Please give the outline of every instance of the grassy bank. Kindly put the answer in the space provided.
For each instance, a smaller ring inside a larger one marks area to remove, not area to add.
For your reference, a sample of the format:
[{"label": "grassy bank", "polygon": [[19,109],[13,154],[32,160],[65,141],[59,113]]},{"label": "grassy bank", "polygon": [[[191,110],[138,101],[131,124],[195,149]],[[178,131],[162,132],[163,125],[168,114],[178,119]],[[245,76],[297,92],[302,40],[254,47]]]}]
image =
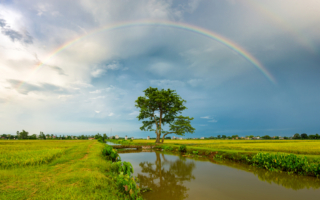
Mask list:
[{"label": "grassy bank", "polygon": [[[229,152],[257,153],[260,152],[279,153],[277,152],[298,154],[307,155],[311,158],[312,157],[316,157],[320,158],[320,140],[165,140],[163,144],[168,145],[178,146],[184,144],[193,149],[198,150],[218,151]],[[137,144],[154,144],[155,140],[133,140],[132,143]]]},{"label": "grassy bank", "polygon": [[105,158],[101,153],[105,145],[96,141],[35,141],[16,141],[0,141],[0,159],[1,163],[0,170],[0,199],[124,199],[125,197],[116,184],[114,173],[110,172],[112,163]]},{"label": "grassy bank", "polygon": [[[237,162],[241,162],[260,167],[272,171],[285,171],[289,173],[293,173],[320,177],[320,141],[314,140],[167,140],[162,144],[158,144],[156,148],[160,148],[166,151],[179,151],[179,147],[185,144],[186,150],[186,156],[205,156],[213,158],[226,159],[232,160]],[[144,145],[149,144],[153,144],[154,141],[146,140],[134,140],[132,141],[122,141],[122,143],[130,143],[135,145],[139,144]]]}]

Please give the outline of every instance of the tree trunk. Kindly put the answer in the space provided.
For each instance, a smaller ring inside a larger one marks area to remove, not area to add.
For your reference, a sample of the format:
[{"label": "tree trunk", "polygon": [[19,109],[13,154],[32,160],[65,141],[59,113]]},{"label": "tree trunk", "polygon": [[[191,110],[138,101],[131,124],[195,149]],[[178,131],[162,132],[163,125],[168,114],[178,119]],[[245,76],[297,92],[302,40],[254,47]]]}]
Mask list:
[{"label": "tree trunk", "polygon": [[164,143],[164,139],[166,135],[165,133],[162,138],[162,143]]},{"label": "tree trunk", "polygon": [[157,130],[156,132],[156,136],[157,135],[155,144],[156,143],[160,143],[160,139],[161,133],[157,133]]}]

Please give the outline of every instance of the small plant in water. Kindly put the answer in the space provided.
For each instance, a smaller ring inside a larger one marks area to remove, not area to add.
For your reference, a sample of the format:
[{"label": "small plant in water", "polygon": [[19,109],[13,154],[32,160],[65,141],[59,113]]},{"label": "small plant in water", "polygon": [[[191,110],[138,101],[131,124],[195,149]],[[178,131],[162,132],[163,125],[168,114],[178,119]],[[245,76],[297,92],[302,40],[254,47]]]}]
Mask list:
[{"label": "small plant in water", "polygon": [[193,151],[193,154],[198,155],[198,151]]}]

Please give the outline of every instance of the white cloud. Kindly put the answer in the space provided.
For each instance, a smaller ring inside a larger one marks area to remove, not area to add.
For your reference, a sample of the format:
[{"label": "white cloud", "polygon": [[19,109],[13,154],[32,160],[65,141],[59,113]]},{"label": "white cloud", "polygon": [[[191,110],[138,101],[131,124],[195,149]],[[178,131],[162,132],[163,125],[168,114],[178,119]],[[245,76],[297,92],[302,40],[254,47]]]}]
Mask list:
[{"label": "white cloud", "polygon": [[119,63],[118,63],[114,61],[112,63],[104,66],[98,66],[94,67],[93,71],[91,73],[92,76],[97,78],[98,77],[99,77],[105,74],[109,70],[118,70],[120,68]]},{"label": "white cloud", "polygon": [[130,115],[134,115],[135,116],[139,115],[140,112],[138,111],[134,111],[128,114]]},{"label": "white cloud", "polygon": [[181,81],[177,80],[169,80],[166,79],[162,80],[150,80],[150,84],[153,85],[160,87],[171,87],[175,88],[180,87],[184,87],[185,85],[185,83]]},{"label": "white cloud", "polygon": [[217,121],[218,120],[213,120],[215,119],[209,121],[207,122],[211,122],[216,123]]},{"label": "white cloud", "polygon": [[93,100],[100,99],[104,99],[106,97],[104,96],[96,96],[98,97],[89,98]]},{"label": "white cloud", "polygon": [[111,113],[107,116],[113,116],[114,114],[115,113]]},{"label": "white cloud", "polygon": [[101,111],[94,111],[99,114]]},{"label": "white cloud", "polygon": [[211,119],[211,117],[209,116],[203,116],[205,117],[201,117],[199,118],[207,119]]},{"label": "white cloud", "polygon": [[59,94],[58,99],[65,99],[70,98],[74,95],[60,95]]},{"label": "white cloud", "polygon": [[101,90],[97,90],[93,91],[89,92],[89,93],[96,94],[101,93]]}]

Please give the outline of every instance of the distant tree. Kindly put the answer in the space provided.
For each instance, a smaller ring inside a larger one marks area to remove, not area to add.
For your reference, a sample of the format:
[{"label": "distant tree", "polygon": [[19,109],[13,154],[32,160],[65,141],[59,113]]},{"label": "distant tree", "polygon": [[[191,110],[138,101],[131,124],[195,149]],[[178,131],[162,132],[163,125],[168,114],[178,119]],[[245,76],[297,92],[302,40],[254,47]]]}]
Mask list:
[{"label": "distant tree", "polygon": [[33,140],[37,139],[37,135],[36,134],[32,134],[29,138],[29,139],[33,139]]},{"label": "distant tree", "polygon": [[98,132],[94,137],[95,139],[99,139],[101,136]]},{"label": "distant tree", "polygon": [[255,136],[251,135],[250,134],[249,138],[253,138]]},{"label": "distant tree", "polygon": [[24,130],[23,131],[19,133],[19,139],[28,139],[28,135],[29,133]]},{"label": "distant tree", "polygon": [[240,137],[238,135],[232,135],[232,138]]},{"label": "distant tree", "polygon": [[284,136],[284,139],[290,139],[288,137]]},{"label": "distant tree", "polygon": [[306,133],[302,133],[301,136],[302,139],[308,139],[308,135]]},{"label": "distant tree", "polygon": [[261,137],[264,139],[270,139],[272,138],[268,135],[266,135]]},{"label": "distant tree", "polygon": [[308,138],[311,139],[316,139],[316,136],[314,135],[309,135]]},{"label": "distant tree", "polygon": [[275,136],[274,139],[279,139],[279,136]]},{"label": "distant tree", "polygon": [[315,135],[315,139],[320,139],[320,136],[317,132]]},{"label": "distant tree", "polygon": [[295,133],[297,134],[294,134],[293,139],[301,139],[301,137],[299,133]]},{"label": "distant tree", "polygon": [[[149,87],[148,89],[144,90],[145,96],[141,96],[134,102],[136,102],[135,106],[140,109],[140,113],[137,118],[142,121],[143,126],[140,127],[141,130],[146,131],[155,131],[156,135],[156,143],[160,143],[161,134],[163,134],[162,139],[162,144],[167,134],[174,134],[178,135],[183,136],[187,133],[193,133],[195,129],[191,125],[192,118],[185,116],[180,115],[187,107],[183,105],[187,102],[181,98],[175,91],[170,89],[166,90],[159,90],[156,88]],[[169,130],[164,132],[163,128],[165,124],[169,125]],[[153,125],[155,125],[155,129],[153,129]]]},{"label": "distant tree", "polygon": [[221,135],[217,135],[217,138],[220,139],[221,137]]},{"label": "distant tree", "polygon": [[44,133],[42,132],[40,132],[39,139],[46,139],[46,137]]},{"label": "distant tree", "polygon": [[228,137],[226,135],[222,135],[223,140],[224,139]]},{"label": "distant tree", "polygon": [[107,140],[107,136],[105,132],[103,135],[103,141],[106,141]]}]

